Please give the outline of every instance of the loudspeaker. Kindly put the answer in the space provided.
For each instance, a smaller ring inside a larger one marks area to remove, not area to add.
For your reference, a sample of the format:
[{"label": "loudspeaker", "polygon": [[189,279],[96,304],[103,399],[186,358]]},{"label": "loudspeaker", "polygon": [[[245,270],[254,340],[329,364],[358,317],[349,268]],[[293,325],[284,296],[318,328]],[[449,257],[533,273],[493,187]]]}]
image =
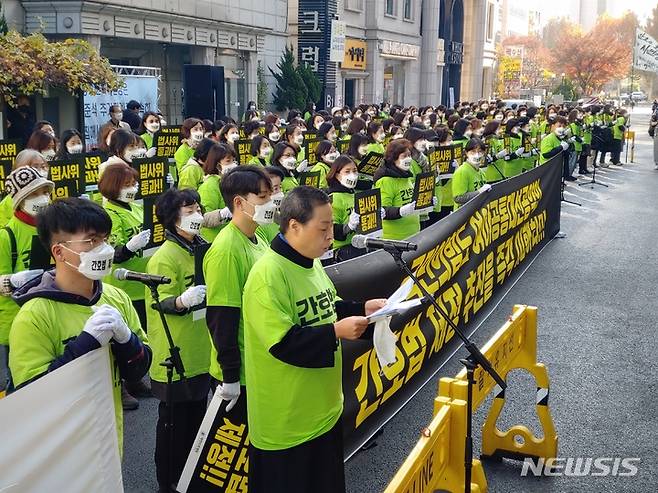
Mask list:
[{"label": "loudspeaker", "polygon": [[183,113],[185,118],[194,117],[202,119],[216,120],[225,117],[225,101],[224,70],[223,66],[197,65],[183,65]]}]

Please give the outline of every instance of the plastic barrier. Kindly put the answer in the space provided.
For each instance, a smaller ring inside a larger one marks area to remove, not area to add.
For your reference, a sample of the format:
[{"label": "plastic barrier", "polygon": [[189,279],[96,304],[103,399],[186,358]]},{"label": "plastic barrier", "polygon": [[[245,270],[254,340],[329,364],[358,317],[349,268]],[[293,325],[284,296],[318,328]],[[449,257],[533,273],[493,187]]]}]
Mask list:
[{"label": "plastic barrier", "polygon": [[[513,314],[482,349],[483,354],[489,359],[496,370],[504,379],[511,370],[523,369],[531,373],[535,378],[537,385],[536,409],[543,432],[543,438],[539,439],[525,426],[517,425],[502,433],[495,425],[504,405],[505,399],[504,393],[491,377],[479,367],[475,371],[475,386],[473,390],[473,411],[480,407],[490,392],[495,391],[494,401],[482,429],[482,458],[522,458],[526,457],[550,459],[557,456],[557,436],[548,406],[549,380],[546,367],[537,361],[537,308],[523,305],[515,305]],[[384,493],[430,493],[438,489],[453,492],[464,491],[464,470],[466,423],[467,411],[466,405],[467,387],[466,370],[462,370],[455,378],[442,378],[439,383],[439,390],[434,405],[434,417],[429,426],[422,431],[422,436],[386,489]],[[487,483],[481,461],[473,460],[471,489],[473,493],[486,493]]]}]

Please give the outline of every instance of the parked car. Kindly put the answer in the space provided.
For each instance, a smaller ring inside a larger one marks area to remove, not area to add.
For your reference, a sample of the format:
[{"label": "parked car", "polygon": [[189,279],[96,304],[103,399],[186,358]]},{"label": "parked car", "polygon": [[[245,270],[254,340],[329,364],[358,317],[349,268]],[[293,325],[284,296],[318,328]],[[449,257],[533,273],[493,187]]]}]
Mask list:
[{"label": "parked car", "polygon": [[631,96],[635,102],[642,102],[647,100],[647,96],[641,91],[635,91],[631,93]]}]

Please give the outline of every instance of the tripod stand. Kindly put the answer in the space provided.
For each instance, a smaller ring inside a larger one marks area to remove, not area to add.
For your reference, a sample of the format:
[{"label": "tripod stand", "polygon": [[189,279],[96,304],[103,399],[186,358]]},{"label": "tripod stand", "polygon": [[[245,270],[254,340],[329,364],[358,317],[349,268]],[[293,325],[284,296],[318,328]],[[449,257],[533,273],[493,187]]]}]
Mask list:
[{"label": "tripod stand", "polygon": [[402,251],[393,245],[387,245],[382,248],[393,257],[399,269],[410,278],[420,290],[424,297],[430,301],[437,312],[454,331],[463,342],[470,355],[459,361],[466,366],[468,387],[467,396],[467,426],[465,442],[465,482],[464,489],[465,493],[471,493],[471,480],[473,460],[473,449],[472,426],[473,401],[472,394],[475,382],[474,375],[475,370],[479,365],[494,379],[501,389],[506,389],[506,383],[493,368],[488,360],[477,347],[454,323],[443,310],[434,297],[425,288],[402,257]]},{"label": "tripod stand", "polygon": [[[610,187],[606,184],[599,182],[596,181],[596,174],[598,166],[596,165],[595,158],[594,163],[592,175],[592,179],[589,181],[578,183],[578,186],[589,185],[599,185],[607,188]],[[592,190],[595,187],[591,186]],[[595,157],[596,159],[596,155],[595,153]]]},{"label": "tripod stand", "polygon": [[171,475],[174,468],[174,424],[172,395],[173,373],[175,369],[183,388],[184,397],[189,399],[189,390],[186,379],[184,365],[180,353],[180,348],[175,345],[161,305],[158,290],[157,290],[159,283],[153,282],[145,283],[150,290],[155,307],[159,314],[168,344],[169,348],[169,356],[165,361],[159,364],[166,368],[167,376],[166,393],[167,415],[167,421],[165,425],[169,435],[168,460],[168,475],[167,484],[175,491]]}]

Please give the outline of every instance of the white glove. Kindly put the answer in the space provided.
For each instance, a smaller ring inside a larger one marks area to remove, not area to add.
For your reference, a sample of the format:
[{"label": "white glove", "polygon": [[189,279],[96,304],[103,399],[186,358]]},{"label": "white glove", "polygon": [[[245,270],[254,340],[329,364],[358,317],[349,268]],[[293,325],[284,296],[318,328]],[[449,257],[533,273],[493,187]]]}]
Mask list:
[{"label": "white glove", "polygon": [[353,231],[357,231],[356,230],[360,222],[360,215],[357,213],[353,211],[350,215],[348,222],[348,228]]},{"label": "white glove", "polygon": [[296,169],[297,172],[300,173],[305,171],[308,167],[308,160],[305,159],[300,163]]},{"label": "white glove", "polygon": [[439,202],[438,197],[434,196],[432,199],[433,205],[435,207],[437,206]]},{"label": "white glove", "polygon": [[482,185],[478,190],[478,193],[482,193],[487,192],[491,190],[491,185],[487,183],[487,184]]},{"label": "white glove", "polygon": [[382,220],[386,218],[386,212],[384,208],[382,207],[380,210],[381,220],[382,218]]},{"label": "white glove", "polygon": [[520,147],[515,151],[515,153],[517,157],[521,157],[524,153],[524,148]]},{"label": "white glove", "polygon": [[106,346],[114,335],[112,324],[113,319],[111,315],[101,307],[100,309],[96,309],[93,307],[94,312],[87,320],[82,331],[91,335],[94,339],[98,341],[101,347]]},{"label": "white glove", "polygon": [[411,202],[411,203],[401,206],[399,210],[401,217],[404,217],[409,216],[415,213],[416,201]]},{"label": "white glove", "polygon": [[226,207],[220,210],[220,214],[222,221],[227,221],[231,219],[232,219],[232,214],[228,207]]},{"label": "white glove", "polygon": [[507,151],[504,149],[495,154],[497,159],[502,159],[507,155]]},{"label": "white glove", "polygon": [[21,287],[34,278],[42,275],[44,271],[43,269],[36,269],[32,270],[26,270],[12,274],[10,277],[10,283],[13,288],[17,289]]},{"label": "white glove", "polygon": [[238,400],[240,396],[241,391],[240,382],[234,382],[232,383],[227,383],[219,384],[216,389],[215,395],[219,397],[223,400],[230,401],[226,408],[227,413],[234,407]]},{"label": "white glove", "polygon": [[79,198],[85,199],[86,200],[90,200],[90,198],[89,194],[85,193],[81,194],[80,194]]},{"label": "white glove", "polygon": [[577,139],[576,138],[575,136],[574,136],[570,138],[569,141],[570,142],[575,143]]},{"label": "white glove", "polygon": [[103,311],[110,320],[109,324],[113,332],[113,339],[119,344],[125,344],[131,339],[132,332],[127,325],[121,313],[114,307],[110,305],[102,305],[98,308],[94,307],[92,308],[96,313]]},{"label": "white glove", "polygon": [[146,153],[146,157],[149,158],[155,157],[155,156],[157,152],[157,148],[156,147],[152,147],[148,149]]},{"label": "white glove", "polygon": [[180,302],[184,307],[188,309],[201,304],[204,301],[206,293],[206,285],[199,285],[197,286],[192,286],[182,293],[179,297]]},{"label": "white glove", "polygon": [[142,249],[149,243],[151,235],[151,230],[146,230],[137,234],[130,239],[125,245],[127,249],[134,253],[135,252]]},{"label": "white glove", "polygon": [[168,173],[166,176],[166,181],[169,186],[171,186],[174,184],[174,180],[173,175],[170,174],[172,173]]},{"label": "white glove", "polygon": [[531,152],[532,157],[533,156],[535,156],[539,155],[539,150],[534,148],[533,148]]},{"label": "white glove", "polygon": [[562,148],[562,149],[566,151],[569,147],[569,145],[566,141],[562,141],[560,144]]}]

